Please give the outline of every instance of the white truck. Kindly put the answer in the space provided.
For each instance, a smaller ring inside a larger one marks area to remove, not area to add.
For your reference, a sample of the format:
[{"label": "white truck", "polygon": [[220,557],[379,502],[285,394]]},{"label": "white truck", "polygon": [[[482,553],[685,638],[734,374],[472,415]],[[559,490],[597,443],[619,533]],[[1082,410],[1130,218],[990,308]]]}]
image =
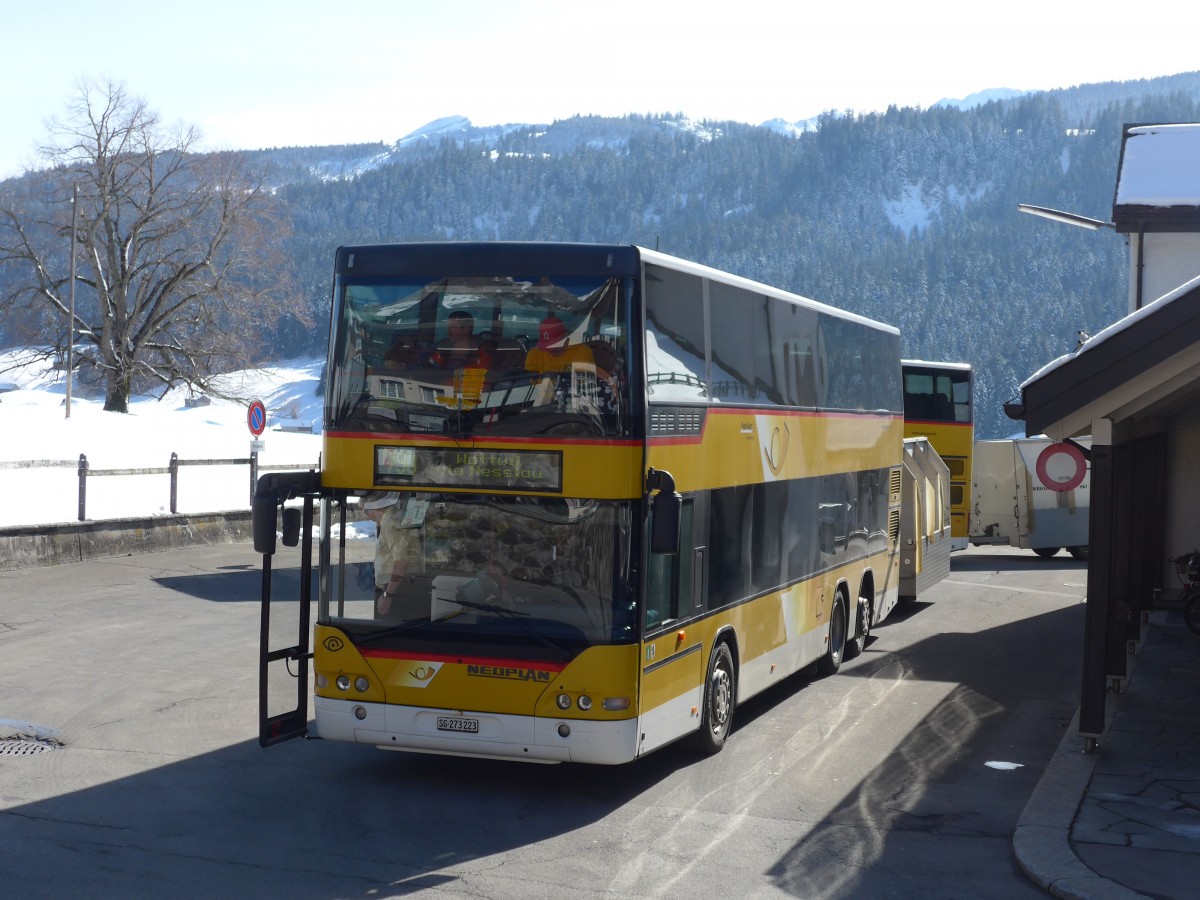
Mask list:
[{"label": "white truck", "polygon": [[1063,443],[1041,437],[980,441],[974,444],[973,475],[973,501],[970,522],[970,542],[974,545],[1005,545],[1032,550],[1043,558],[1052,557],[1065,547],[1075,559],[1087,559],[1090,497],[1090,438]]}]

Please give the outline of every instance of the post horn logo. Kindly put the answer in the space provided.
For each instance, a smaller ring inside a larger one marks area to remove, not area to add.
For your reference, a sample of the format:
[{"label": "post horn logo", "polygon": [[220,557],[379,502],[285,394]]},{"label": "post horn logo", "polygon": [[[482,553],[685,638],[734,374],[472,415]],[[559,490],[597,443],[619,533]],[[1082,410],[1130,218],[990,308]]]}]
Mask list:
[{"label": "post horn logo", "polygon": [[335,652],[339,651],[345,646],[344,642],[340,637],[334,636],[328,636],[323,642],[323,646],[330,652]]},{"label": "post horn logo", "polygon": [[785,422],[782,426],[775,426],[771,433],[768,444],[764,448],[764,455],[773,474],[777,476],[781,473],[786,456],[790,440],[790,432]]}]

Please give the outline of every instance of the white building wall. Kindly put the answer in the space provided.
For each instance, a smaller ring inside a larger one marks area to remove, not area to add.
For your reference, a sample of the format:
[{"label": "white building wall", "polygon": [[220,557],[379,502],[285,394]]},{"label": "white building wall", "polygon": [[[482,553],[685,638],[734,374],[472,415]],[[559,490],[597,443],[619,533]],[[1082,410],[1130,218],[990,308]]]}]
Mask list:
[{"label": "white building wall", "polygon": [[[1144,236],[1145,267],[1143,273],[1142,306],[1147,305],[1200,274],[1200,233],[1149,233]],[[1129,235],[1130,256],[1129,313],[1137,310],[1138,246],[1137,233]]]}]

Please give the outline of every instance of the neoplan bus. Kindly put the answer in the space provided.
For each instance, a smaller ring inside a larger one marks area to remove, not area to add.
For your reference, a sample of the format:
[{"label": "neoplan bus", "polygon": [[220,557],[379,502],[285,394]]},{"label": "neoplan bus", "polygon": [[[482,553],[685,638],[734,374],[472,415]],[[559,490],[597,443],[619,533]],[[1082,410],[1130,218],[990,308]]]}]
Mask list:
[{"label": "neoplan bus", "polygon": [[973,494],[972,460],[974,449],[974,398],[973,371],[970,364],[903,360],[905,438],[926,437],[950,470],[951,512],[951,532],[954,550],[966,549],[970,534],[970,511]]},{"label": "neoplan bus", "polygon": [[[806,666],[833,674],[896,604],[903,425],[898,331],[755,282],[634,246],[539,243],[416,243],[339,248],[336,255],[321,471],[263,475],[253,500],[255,544],[264,557],[260,708],[263,746],[302,735],[401,750],[547,762],[622,763],[685,737],[706,753],[722,749],[739,703]],[[407,532],[402,584],[389,586],[388,613],[381,616],[372,542],[362,540],[364,507],[390,501],[393,491]],[[296,643],[272,649],[272,608],[295,614],[295,597],[272,600],[281,505],[283,545],[298,546],[299,618]],[[445,336],[468,326],[473,322],[476,354],[446,368]],[[313,669],[314,724],[308,722],[309,664]],[[316,619],[309,650],[309,609],[315,598]]]}]

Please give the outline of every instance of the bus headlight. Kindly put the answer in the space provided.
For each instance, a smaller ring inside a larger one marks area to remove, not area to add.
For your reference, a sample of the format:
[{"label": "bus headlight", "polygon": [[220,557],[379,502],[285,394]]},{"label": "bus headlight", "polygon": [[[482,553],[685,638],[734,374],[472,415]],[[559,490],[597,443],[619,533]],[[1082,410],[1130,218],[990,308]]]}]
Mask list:
[{"label": "bus headlight", "polygon": [[630,698],[627,696],[623,697],[611,697],[605,698],[602,702],[603,709],[610,711],[621,711],[629,709],[630,705]]},{"label": "bus headlight", "polygon": [[350,684],[350,679],[348,675],[342,674],[337,676],[335,683],[338,689],[344,691],[349,690]]},{"label": "bus headlight", "polygon": [[354,683],[356,690],[360,692],[365,692],[369,690],[370,684],[369,680],[364,676],[359,676]]},{"label": "bus headlight", "polygon": [[590,697],[586,695],[580,695],[577,702],[579,709],[586,712],[592,708],[592,701]]},{"label": "bus headlight", "polygon": [[572,704],[571,697],[567,694],[563,693],[556,696],[556,705],[562,710],[568,710]]}]

